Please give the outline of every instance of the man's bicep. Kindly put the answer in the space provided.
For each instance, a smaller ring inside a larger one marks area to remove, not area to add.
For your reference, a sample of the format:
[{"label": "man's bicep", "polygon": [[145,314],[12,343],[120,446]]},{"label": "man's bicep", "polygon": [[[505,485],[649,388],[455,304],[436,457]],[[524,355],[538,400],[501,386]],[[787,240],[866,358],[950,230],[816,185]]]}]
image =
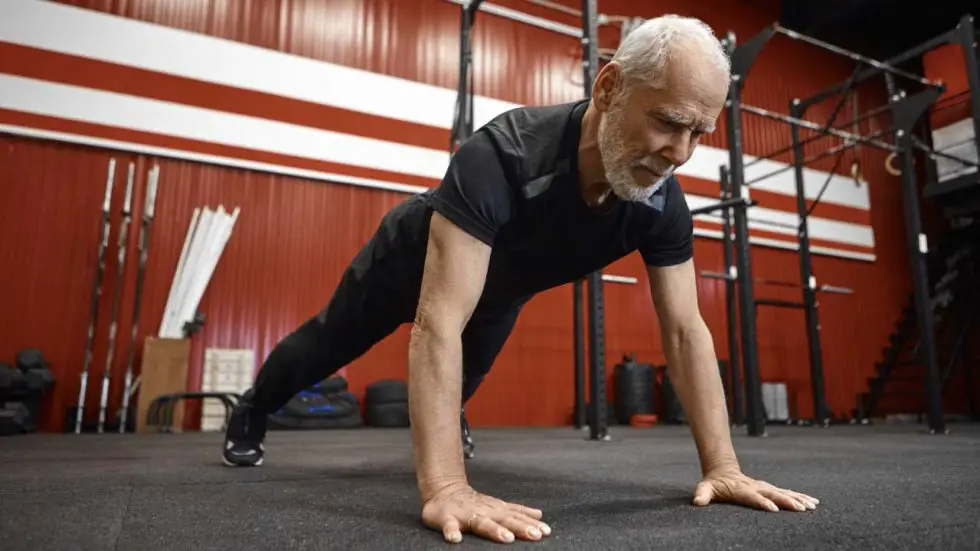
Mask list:
[{"label": "man's bicep", "polygon": [[692,258],[682,263],[668,266],[656,266],[648,265],[647,269],[653,302],[663,329],[667,330],[688,328],[701,321],[698,303],[696,275]]},{"label": "man's bicep", "polygon": [[420,294],[414,329],[431,333],[438,337],[451,338],[460,336],[474,309],[483,291],[491,252],[490,246],[465,231],[439,213],[434,211],[431,221]]}]

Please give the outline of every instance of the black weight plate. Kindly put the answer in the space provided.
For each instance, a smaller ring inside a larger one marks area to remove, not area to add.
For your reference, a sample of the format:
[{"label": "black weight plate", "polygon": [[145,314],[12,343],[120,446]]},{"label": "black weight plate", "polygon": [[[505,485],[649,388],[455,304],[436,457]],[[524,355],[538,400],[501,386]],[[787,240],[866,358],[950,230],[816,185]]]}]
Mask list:
[{"label": "black weight plate", "polygon": [[44,359],[42,354],[37,348],[27,348],[18,352],[17,357],[17,367],[22,371],[27,371],[44,367]]},{"label": "black weight plate", "polygon": [[381,380],[367,386],[365,398],[367,405],[393,403],[407,403],[408,399],[408,388],[406,382],[399,380]]}]

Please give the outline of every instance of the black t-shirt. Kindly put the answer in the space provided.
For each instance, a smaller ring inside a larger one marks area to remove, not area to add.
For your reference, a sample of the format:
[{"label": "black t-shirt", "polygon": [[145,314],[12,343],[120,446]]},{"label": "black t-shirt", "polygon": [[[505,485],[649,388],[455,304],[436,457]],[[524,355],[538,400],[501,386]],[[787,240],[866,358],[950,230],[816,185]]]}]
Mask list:
[{"label": "black t-shirt", "polygon": [[613,201],[612,206],[601,212],[586,205],[579,186],[577,153],[582,118],[589,101],[554,106],[519,108],[502,114],[477,131],[457,150],[440,185],[424,194],[427,204],[465,231],[493,247],[482,303],[523,301],[538,292],[576,280],[638,250],[647,266],[668,266],[685,262],[693,256],[693,219],[677,179],[672,177],[646,202]]}]

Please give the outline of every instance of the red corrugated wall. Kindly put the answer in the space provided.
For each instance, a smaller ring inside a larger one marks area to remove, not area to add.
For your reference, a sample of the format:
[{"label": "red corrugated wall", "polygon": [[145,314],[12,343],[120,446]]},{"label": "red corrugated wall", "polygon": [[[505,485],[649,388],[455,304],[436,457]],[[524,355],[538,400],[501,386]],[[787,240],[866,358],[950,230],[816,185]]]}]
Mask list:
[{"label": "red corrugated wall", "polygon": [[[382,216],[402,195],[159,158],[161,180],[141,328],[156,330],[192,206],[207,205],[241,206],[243,214],[200,307],[209,317],[204,331],[195,338],[191,385],[198,384],[204,347],[250,347],[263,359],[274,343],[327,299],[344,265]],[[0,299],[17,313],[0,321],[0,350],[9,355],[22,346],[37,345],[51,358],[60,383],[46,407],[45,429],[60,429],[62,409],[74,403],[82,355],[105,164],[111,153],[124,165],[131,156],[79,147],[4,138],[3,183],[3,235],[24,234],[24,239],[5,241],[2,251],[6,267]],[[449,88],[456,87],[458,6],[444,0],[226,1],[198,2],[73,0],[68,3]],[[898,182],[882,170],[883,153],[864,149],[860,154],[870,188],[877,261],[870,263],[815,256],[815,270],[822,281],[854,288],[854,296],[821,296],[821,315],[828,402],[837,413],[847,413],[865,384],[909,288]],[[568,423],[572,407],[571,289],[566,287],[543,293],[527,307],[491,375],[469,408],[472,423],[482,425],[531,425]],[[582,96],[578,40],[483,13],[474,39],[477,94],[530,104],[566,101]],[[744,95],[746,102],[786,113],[787,101],[848,77],[851,65],[779,37],[760,56]],[[635,255],[614,265],[609,272],[641,278],[638,286],[607,285],[607,357],[610,370],[623,353],[633,352],[643,361],[664,362],[641,262]],[[799,416],[811,411],[803,312],[762,310],[758,319],[762,378],[787,382]],[[644,16],[673,12],[702,17],[718,31],[734,30],[742,42],[776,17],[742,4],[610,1],[602,2],[602,13]],[[346,371],[356,393],[373,379],[405,376],[407,332],[404,328]],[[727,357],[722,282],[700,280],[701,307],[714,334],[718,357]],[[786,144],[789,127],[745,116],[745,152],[755,155]],[[799,270],[795,253],[755,247],[753,260],[757,277],[795,281]],[[720,243],[699,238],[696,259],[700,270],[722,270]],[[577,19],[518,0],[495,3],[575,26]],[[128,328],[134,270],[129,272],[121,322]],[[107,325],[103,315],[96,352],[96,374],[100,373]],[[795,298],[791,291],[757,286],[759,295]],[[884,97],[862,90],[862,108],[878,104]],[[615,47],[618,30],[603,29],[603,47]],[[122,373],[126,338],[122,337],[113,372]],[[705,143],[724,147],[724,126]],[[834,107],[830,102],[811,111],[815,121]],[[113,285],[115,260],[108,261],[108,284]],[[151,159],[142,157],[139,174],[142,179]]]}]

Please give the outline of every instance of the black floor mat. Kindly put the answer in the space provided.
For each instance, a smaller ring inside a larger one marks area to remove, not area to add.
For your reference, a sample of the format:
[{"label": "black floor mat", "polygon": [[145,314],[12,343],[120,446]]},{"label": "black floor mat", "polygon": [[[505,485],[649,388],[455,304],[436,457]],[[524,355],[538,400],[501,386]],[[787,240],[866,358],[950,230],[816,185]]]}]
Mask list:
[{"label": "black floor mat", "polygon": [[[952,435],[929,436],[916,426],[806,428],[772,427],[768,438],[749,438],[736,429],[735,442],[744,469],[752,475],[817,496],[823,502],[815,513],[764,513],[727,505],[694,508],[688,503],[699,473],[694,447],[686,427],[640,429],[613,427],[611,443],[590,442],[574,429],[474,429],[478,455],[467,463],[471,483],[500,497],[542,508],[555,534],[540,543],[514,543],[511,547],[573,550],[846,549],[980,549],[980,426],[951,425]],[[334,549],[338,550],[451,549],[438,534],[420,527],[408,429],[367,429],[270,433],[264,467],[234,470],[220,465],[221,434],[124,435],[37,435],[0,438],[0,550],[35,550]],[[463,549],[500,547],[466,535]]]}]

